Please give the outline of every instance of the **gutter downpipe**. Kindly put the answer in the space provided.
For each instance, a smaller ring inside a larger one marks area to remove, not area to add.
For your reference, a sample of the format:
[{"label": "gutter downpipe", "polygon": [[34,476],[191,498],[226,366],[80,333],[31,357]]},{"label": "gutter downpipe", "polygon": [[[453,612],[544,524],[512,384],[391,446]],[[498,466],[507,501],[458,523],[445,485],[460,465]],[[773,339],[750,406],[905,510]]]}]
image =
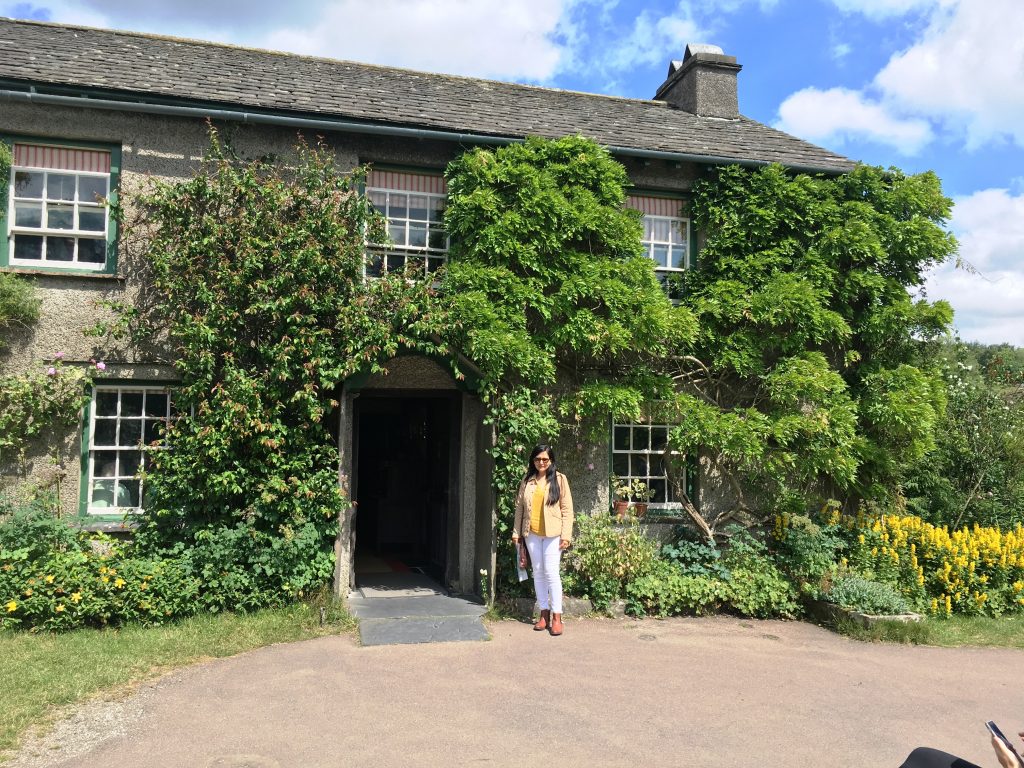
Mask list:
[{"label": "gutter downpipe", "polygon": [[[118,111],[189,118],[218,120],[283,127],[305,128],[333,131],[445,141],[474,145],[485,144],[502,146],[522,142],[523,138],[416,128],[393,125],[278,115],[217,108],[195,107],[50,94],[42,94],[37,92],[0,89],[0,101],[22,102],[59,106]],[[759,167],[774,164],[769,161],[740,159],[711,155],[703,155],[617,146],[607,146],[608,151],[614,155],[679,162],[690,162],[721,165],[732,164],[750,167]],[[845,173],[839,169],[790,164],[784,166],[798,172],[836,174]]]}]

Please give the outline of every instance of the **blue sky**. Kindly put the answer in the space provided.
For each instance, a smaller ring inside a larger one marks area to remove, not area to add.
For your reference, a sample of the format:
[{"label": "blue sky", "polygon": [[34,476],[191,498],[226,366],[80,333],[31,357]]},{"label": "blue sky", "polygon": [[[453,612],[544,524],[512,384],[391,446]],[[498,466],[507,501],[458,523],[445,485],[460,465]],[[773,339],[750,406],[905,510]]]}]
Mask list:
[{"label": "blue sky", "polygon": [[941,266],[928,279],[927,296],[948,299],[956,310],[956,324],[963,339],[1024,345],[1024,0],[491,0],[249,0],[242,15],[235,0],[177,0],[173,2],[126,0],[45,0],[13,3],[0,0],[0,15],[168,34],[438,72],[468,75],[640,98],[652,98],[672,58],[681,58],[686,42],[716,43],[744,66],[739,76],[740,109],[746,115],[859,160],[914,172],[936,170],[956,205],[950,226],[961,242],[960,259],[971,267]]}]

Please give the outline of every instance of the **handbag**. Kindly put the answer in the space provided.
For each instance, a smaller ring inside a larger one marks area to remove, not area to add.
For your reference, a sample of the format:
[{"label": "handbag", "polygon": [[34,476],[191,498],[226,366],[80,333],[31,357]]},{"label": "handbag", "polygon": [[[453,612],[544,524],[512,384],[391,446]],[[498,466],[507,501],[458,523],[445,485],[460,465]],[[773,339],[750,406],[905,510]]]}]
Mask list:
[{"label": "handbag", "polygon": [[530,565],[529,552],[523,540],[519,539],[516,548],[516,562],[518,578],[520,582],[525,581],[528,577],[527,569]]}]

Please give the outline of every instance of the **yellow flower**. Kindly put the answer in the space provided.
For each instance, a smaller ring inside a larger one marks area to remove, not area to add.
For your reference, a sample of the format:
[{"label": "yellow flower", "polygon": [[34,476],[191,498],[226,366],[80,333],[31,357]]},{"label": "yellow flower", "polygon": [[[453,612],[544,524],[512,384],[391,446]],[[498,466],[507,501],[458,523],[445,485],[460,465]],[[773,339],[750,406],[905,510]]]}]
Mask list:
[{"label": "yellow flower", "polygon": [[81,599],[82,596],[80,592],[76,592],[71,594],[70,598],[74,603],[78,603]]},{"label": "yellow flower", "polygon": [[12,600],[5,605],[7,612],[13,612],[17,610],[18,604],[16,601]]},{"label": "yellow flower", "polygon": [[45,578],[46,583],[51,584],[54,582],[55,577],[52,575],[47,575]]},{"label": "yellow flower", "polygon": [[115,580],[114,585],[116,588],[120,588],[124,586],[126,582],[125,582],[123,578],[119,577]]},{"label": "yellow flower", "polygon": [[55,612],[64,612],[65,608],[66,607],[62,604],[55,606]]},{"label": "yellow flower", "polygon": [[24,596],[29,597],[33,594],[33,590],[30,588],[26,588],[28,589],[24,590]]},{"label": "yellow flower", "polygon": [[106,576],[102,576],[100,580],[104,583],[109,583],[109,577]]}]

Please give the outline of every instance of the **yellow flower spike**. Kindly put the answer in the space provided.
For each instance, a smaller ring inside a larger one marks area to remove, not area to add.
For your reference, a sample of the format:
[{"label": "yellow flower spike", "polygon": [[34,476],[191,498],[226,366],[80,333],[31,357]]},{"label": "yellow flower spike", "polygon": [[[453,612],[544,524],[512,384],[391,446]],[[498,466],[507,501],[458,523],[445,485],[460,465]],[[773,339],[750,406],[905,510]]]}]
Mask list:
[{"label": "yellow flower spike", "polygon": [[8,613],[11,613],[17,610],[18,606],[18,602],[12,600],[6,603],[5,607]]}]

